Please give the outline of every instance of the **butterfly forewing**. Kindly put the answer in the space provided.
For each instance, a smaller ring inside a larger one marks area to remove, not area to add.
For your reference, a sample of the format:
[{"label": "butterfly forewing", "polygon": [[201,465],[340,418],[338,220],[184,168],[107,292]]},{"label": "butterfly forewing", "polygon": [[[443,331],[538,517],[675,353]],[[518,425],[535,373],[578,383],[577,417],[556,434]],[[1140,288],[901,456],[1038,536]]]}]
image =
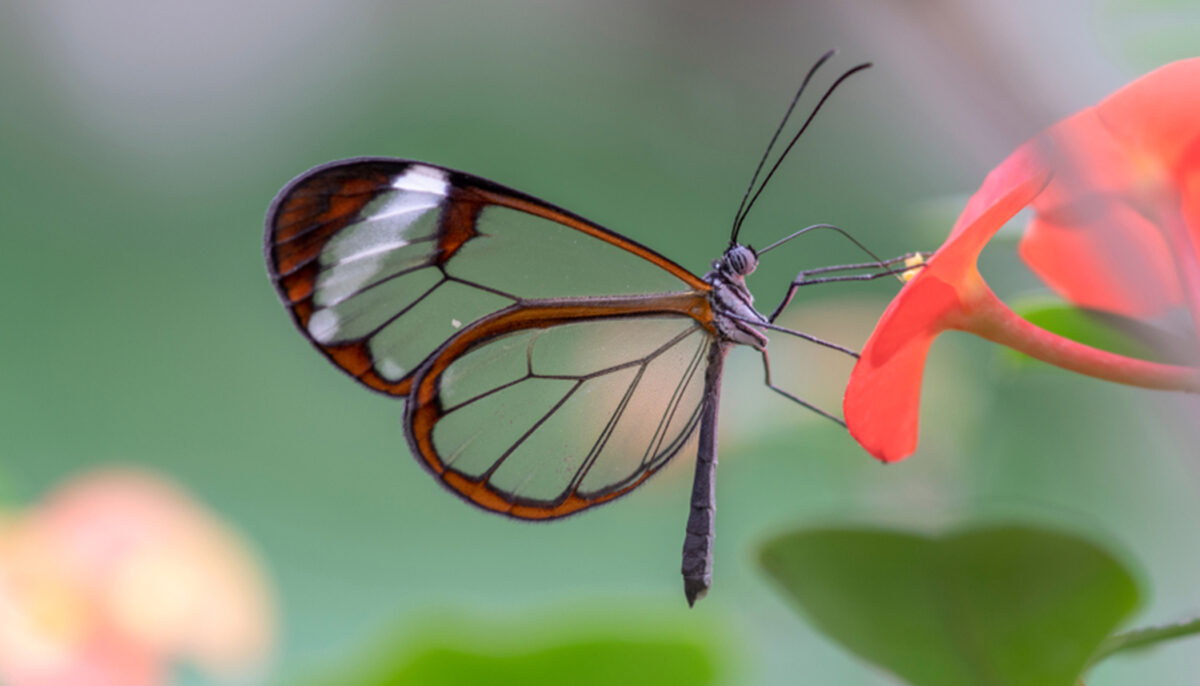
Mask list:
[{"label": "butterfly forewing", "polygon": [[487,315],[532,299],[708,290],[708,286],[687,271],[638,244],[558,208],[480,178],[426,164],[390,159],[361,159],[335,163],[309,171],[282,189],[267,217],[266,254],[277,287],[301,331],[336,364],[371,388],[395,394],[408,394],[415,370],[443,341]]},{"label": "butterfly forewing", "polygon": [[[704,399],[705,371],[713,336],[696,318],[683,314],[658,313],[643,316],[582,318],[545,327],[539,325],[488,338],[440,367],[435,364],[418,376],[421,400],[411,407],[407,426],[412,447],[446,483],[479,506],[526,519],[558,517],[612,499],[632,489],[679,451],[695,431]],[[436,419],[428,424],[410,419],[424,413]]]}]

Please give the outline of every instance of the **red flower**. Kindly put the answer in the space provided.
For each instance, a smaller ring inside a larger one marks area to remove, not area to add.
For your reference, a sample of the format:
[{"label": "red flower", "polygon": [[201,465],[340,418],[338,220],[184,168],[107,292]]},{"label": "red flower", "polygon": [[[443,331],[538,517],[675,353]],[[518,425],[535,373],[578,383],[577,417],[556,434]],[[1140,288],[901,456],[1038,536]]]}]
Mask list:
[{"label": "red flower", "polygon": [[945,243],[890,304],[871,335],[852,374],[844,400],[844,413],[852,435],[870,452],[883,461],[899,460],[915,450],[921,377],[928,349],[937,334],[950,329],[967,331],[1066,369],[1110,381],[1151,388],[1200,392],[1200,368],[1156,363],[1110,353],[1055,335],[1021,318],[994,295],[975,267],[978,255],[998,229],[1026,206],[1035,214],[1020,245],[1020,256],[1047,285],[1075,305],[1137,318],[1170,321],[1190,317],[1192,337],[1200,320],[1200,62],[1199,58],[1170,64],[1135,81],[1096,105],[1065,119],[1022,146],[990,174],[966,206]]}]

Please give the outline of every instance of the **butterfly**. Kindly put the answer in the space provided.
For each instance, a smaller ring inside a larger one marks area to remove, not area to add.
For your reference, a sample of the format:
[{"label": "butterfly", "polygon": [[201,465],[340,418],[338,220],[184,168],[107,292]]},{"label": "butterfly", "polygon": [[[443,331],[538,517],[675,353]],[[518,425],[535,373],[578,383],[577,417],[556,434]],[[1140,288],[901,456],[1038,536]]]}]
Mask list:
[{"label": "butterfly", "polygon": [[[404,399],[404,431],[413,455],[440,483],[476,507],[518,519],[545,520],[567,516],[626,495],[657,472],[698,432],[698,452],[681,567],[689,606],[706,593],[712,582],[718,401],[724,360],[732,345],[746,345],[761,352],[766,363],[767,330],[774,329],[821,341],[772,323],[800,285],[815,281],[798,277],[771,317],[758,313],[744,279],[757,267],[760,252],[737,242],[737,232],[755,198],[743,197],[729,245],[709,272],[700,277],[645,246],[553,204],[478,176],[423,162],[388,158],[355,158],[318,166],[296,177],[279,192],[266,215],[265,253],[270,277],[299,331],[329,360],[369,389]],[[805,85],[801,86],[752,179],[751,189]],[[825,98],[848,76],[871,65],[865,63],[841,75]],[[769,382],[769,386],[800,403],[811,406]],[[824,101],[823,97],[801,129],[801,134]],[[808,72],[806,84],[830,52]]]}]

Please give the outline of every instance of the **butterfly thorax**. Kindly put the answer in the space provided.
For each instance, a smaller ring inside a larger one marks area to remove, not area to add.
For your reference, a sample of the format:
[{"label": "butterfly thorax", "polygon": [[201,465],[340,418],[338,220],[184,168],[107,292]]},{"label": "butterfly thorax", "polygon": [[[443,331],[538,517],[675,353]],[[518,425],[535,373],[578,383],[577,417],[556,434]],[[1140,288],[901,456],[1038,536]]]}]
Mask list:
[{"label": "butterfly thorax", "polygon": [[719,260],[714,261],[712,270],[702,278],[712,286],[709,298],[714,314],[714,322],[721,339],[751,346],[757,349],[764,349],[769,339],[749,322],[767,323],[766,318],[754,309],[752,296],[745,283],[745,276],[753,272],[757,266],[757,257],[750,247],[735,244],[728,249]]}]

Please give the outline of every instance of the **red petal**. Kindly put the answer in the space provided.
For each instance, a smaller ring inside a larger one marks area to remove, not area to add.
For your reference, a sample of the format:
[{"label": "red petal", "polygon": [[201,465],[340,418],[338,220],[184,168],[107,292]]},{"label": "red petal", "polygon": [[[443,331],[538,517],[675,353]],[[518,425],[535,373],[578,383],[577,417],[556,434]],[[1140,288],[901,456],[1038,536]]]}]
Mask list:
[{"label": "red petal", "polygon": [[884,314],[854,368],[844,398],[843,411],[851,435],[872,455],[886,462],[902,459],[914,451],[917,443],[919,399],[924,364],[931,342],[944,329],[943,320],[948,313],[958,309],[960,302],[953,287],[935,278],[917,278],[905,288]]},{"label": "red petal", "polygon": [[1138,318],[1154,318],[1179,302],[1180,293],[1173,277],[1173,263],[1162,232],[1145,215],[1145,206],[1161,202],[1161,194],[1144,190],[1158,188],[1166,173],[1153,158],[1137,157],[1118,140],[1092,107],[1056,124],[1034,142],[1056,176],[1034,203],[1037,216],[1022,239],[1019,252],[1033,271],[1063,298],[1076,304]]},{"label": "red petal", "polygon": [[1173,260],[1162,233],[1152,224],[1126,204],[1106,203],[1108,207],[1104,220],[1091,225],[1061,224],[1039,218],[1032,220],[1019,246],[1019,254],[1035,273],[1066,300],[1082,307],[1105,310],[1136,318],[1154,318],[1180,302],[1181,294]]},{"label": "red petal", "polygon": [[1200,57],[1168,64],[1136,80],[1108,97],[1095,108],[1099,116],[1115,138],[1131,151],[1153,157],[1170,170],[1179,170],[1189,156],[1194,156],[1197,151],[1196,144],[1200,137]]},{"label": "red petal", "polygon": [[[1181,195],[1179,223],[1168,232],[1170,244],[1173,248],[1183,293],[1183,298],[1192,318],[1192,331],[1200,344],[1200,163],[1186,171],[1181,180],[1180,187]],[[1200,144],[1195,148],[1200,152]]]},{"label": "red petal", "polygon": [[[1197,154],[1197,164],[1193,167],[1185,178],[1181,180],[1181,216],[1189,232],[1196,262],[1200,264],[1200,155]],[[1191,293],[1192,298],[1200,298],[1200,293]],[[1195,324],[1200,330],[1200,321]],[[1196,151],[1200,153],[1200,146],[1199,144]]]},{"label": "red petal", "polygon": [[898,460],[912,453],[917,443],[920,385],[926,356],[933,339],[944,329],[962,322],[961,316],[968,313],[981,284],[975,265],[979,253],[997,230],[1037,196],[1050,177],[1028,146],[1023,146],[992,172],[969,201],[946,243],[891,303],[869,339],[853,371],[845,394],[843,409],[850,433],[874,456],[885,461]]},{"label": "red petal", "polygon": [[[1028,143],[1020,147],[987,175],[979,189],[971,196],[951,231],[939,254],[951,244],[961,240],[970,240],[970,246],[967,250],[977,256],[985,244],[1004,223],[986,222],[978,223],[984,213],[993,211],[998,204],[1005,203],[1007,207],[1016,203],[1008,197],[1017,189],[1035,178],[1039,190],[1045,185],[1048,179],[1042,157],[1032,145]],[[1016,206],[1004,221],[1016,214],[1019,210],[1029,203],[1032,198],[1017,199]],[[967,239],[960,238],[960,234],[969,232],[972,237]]]},{"label": "red petal", "polygon": [[[1180,199],[1185,206],[1200,200],[1187,197],[1199,191],[1186,182],[1200,165],[1200,58],[1170,64],[1128,85],[1102,102],[1055,125],[1038,140],[1057,176],[1035,203],[1039,215],[1022,241],[1020,253],[1039,277],[1066,299],[1079,305],[1139,318],[1155,318],[1184,303],[1177,266],[1162,227],[1163,218],[1180,212]],[[1200,228],[1190,223],[1193,233]]]}]

